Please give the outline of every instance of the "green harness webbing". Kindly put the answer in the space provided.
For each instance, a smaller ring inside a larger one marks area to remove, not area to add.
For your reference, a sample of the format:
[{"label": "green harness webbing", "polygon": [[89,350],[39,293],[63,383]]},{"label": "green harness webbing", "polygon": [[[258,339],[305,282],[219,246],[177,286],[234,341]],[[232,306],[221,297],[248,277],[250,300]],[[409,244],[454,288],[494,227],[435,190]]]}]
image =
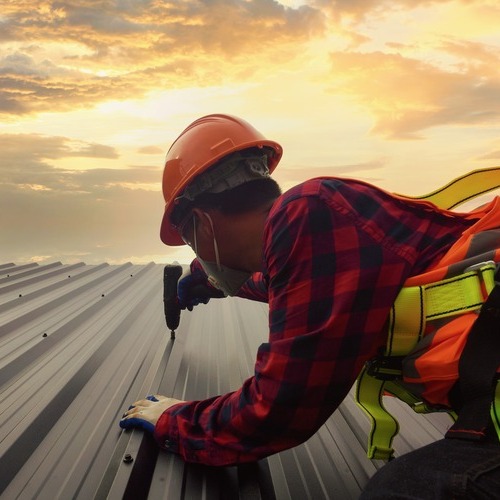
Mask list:
[{"label": "green harness webbing", "polygon": [[426,195],[414,197],[404,195],[405,198],[429,201],[441,208],[449,210],[467,201],[496,189],[500,187],[500,167],[489,168],[474,170],[464,175],[453,180],[441,188]]},{"label": "green harness webbing", "polygon": [[494,278],[496,266],[494,261],[480,263],[471,267],[463,274],[426,285],[405,287],[401,289],[391,310],[386,351],[385,356],[402,356],[408,354],[415,346],[422,337],[427,321],[434,320],[476,310],[485,302],[484,288],[489,295],[495,283]]},{"label": "green harness webbing", "polygon": [[[417,397],[397,383],[402,375],[399,361],[412,350],[422,337],[427,320],[442,318],[479,309],[485,300],[484,290],[489,294],[495,285],[494,275],[496,266],[494,262],[486,262],[469,268],[466,272],[458,276],[422,286],[403,287],[396,300],[390,315],[388,340],[384,357],[368,362],[358,377],[356,388],[356,402],[367,414],[371,422],[371,430],[368,440],[367,454],[369,458],[387,460],[393,458],[392,442],[399,430],[399,423],[385,408],[383,402],[383,394],[390,394],[405,402],[416,412],[423,413],[442,411],[428,406]],[[450,209],[480,195],[500,187],[500,167],[476,170],[454,180],[442,188],[427,195],[411,199],[430,201],[441,208]],[[494,402],[491,406],[491,416],[500,440],[500,380],[496,387]],[[456,420],[454,412],[448,411],[451,417]]]}]

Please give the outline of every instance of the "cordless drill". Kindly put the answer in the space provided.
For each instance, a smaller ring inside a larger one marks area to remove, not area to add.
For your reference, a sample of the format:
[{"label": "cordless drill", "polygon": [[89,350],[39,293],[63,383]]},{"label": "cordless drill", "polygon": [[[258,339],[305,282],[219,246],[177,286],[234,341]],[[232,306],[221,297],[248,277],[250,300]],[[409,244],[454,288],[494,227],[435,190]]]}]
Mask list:
[{"label": "cordless drill", "polygon": [[[177,288],[179,279],[183,272],[182,266],[176,262],[164,266],[164,311],[167,326],[171,333],[171,339],[175,339],[175,332],[179,325],[180,319],[181,309],[178,298],[178,292]],[[191,287],[188,298],[195,298],[202,302],[207,302],[211,298],[225,296],[219,290],[206,284],[199,283]]]},{"label": "cordless drill", "polygon": [[174,263],[172,264],[167,264],[164,269],[164,294],[163,298],[164,302],[164,310],[167,326],[171,333],[171,339],[175,339],[175,330],[179,327],[181,309],[178,301],[177,288],[178,281],[183,272],[181,264]]}]

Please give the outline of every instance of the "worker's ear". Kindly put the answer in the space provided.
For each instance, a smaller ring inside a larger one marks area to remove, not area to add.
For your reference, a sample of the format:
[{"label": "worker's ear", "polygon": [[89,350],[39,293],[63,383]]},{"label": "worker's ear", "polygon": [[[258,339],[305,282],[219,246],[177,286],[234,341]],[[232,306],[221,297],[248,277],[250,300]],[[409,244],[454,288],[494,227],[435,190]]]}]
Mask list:
[{"label": "worker's ear", "polygon": [[193,215],[195,218],[196,229],[198,238],[208,238],[213,239],[214,235],[213,223],[210,215],[204,210],[195,207],[192,211]]}]

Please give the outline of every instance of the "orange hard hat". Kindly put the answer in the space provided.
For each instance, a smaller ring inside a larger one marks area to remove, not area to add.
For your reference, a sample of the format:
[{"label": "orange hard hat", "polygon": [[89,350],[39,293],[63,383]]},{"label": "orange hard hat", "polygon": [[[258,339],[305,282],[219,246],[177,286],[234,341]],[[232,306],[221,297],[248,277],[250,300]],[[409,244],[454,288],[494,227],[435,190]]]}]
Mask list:
[{"label": "orange hard hat", "polygon": [[165,201],[165,209],[161,226],[160,237],[165,244],[174,246],[185,244],[176,227],[172,224],[171,217],[179,197],[190,183],[217,162],[228,155],[249,148],[269,148],[272,152],[268,160],[269,174],[274,170],[282,156],[282,149],[280,145],[267,139],[246,121],[233,116],[220,114],[212,114],[201,118],[190,124],[180,135],[171,146],[166,156],[162,187]]}]

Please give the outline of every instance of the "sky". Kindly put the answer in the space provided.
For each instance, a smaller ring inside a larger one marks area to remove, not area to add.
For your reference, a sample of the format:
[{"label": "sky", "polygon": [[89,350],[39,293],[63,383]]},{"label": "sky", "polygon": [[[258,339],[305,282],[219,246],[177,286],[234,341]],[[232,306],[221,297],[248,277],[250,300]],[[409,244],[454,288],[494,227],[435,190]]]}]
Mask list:
[{"label": "sky", "polygon": [[227,113],[245,118],[265,136],[283,145],[284,156],[274,175],[284,190],[306,179],[322,175],[360,178],[395,193],[422,195],[471,170],[500,165],[500,3],[496,0],[170,0],[0,0],[0,262],[103,263],[189,262],[193,255],[188,247],[166,247],[158,237],[164,203],[160,187],[164,160],[168,147],[189,123],[209,113]]}]

